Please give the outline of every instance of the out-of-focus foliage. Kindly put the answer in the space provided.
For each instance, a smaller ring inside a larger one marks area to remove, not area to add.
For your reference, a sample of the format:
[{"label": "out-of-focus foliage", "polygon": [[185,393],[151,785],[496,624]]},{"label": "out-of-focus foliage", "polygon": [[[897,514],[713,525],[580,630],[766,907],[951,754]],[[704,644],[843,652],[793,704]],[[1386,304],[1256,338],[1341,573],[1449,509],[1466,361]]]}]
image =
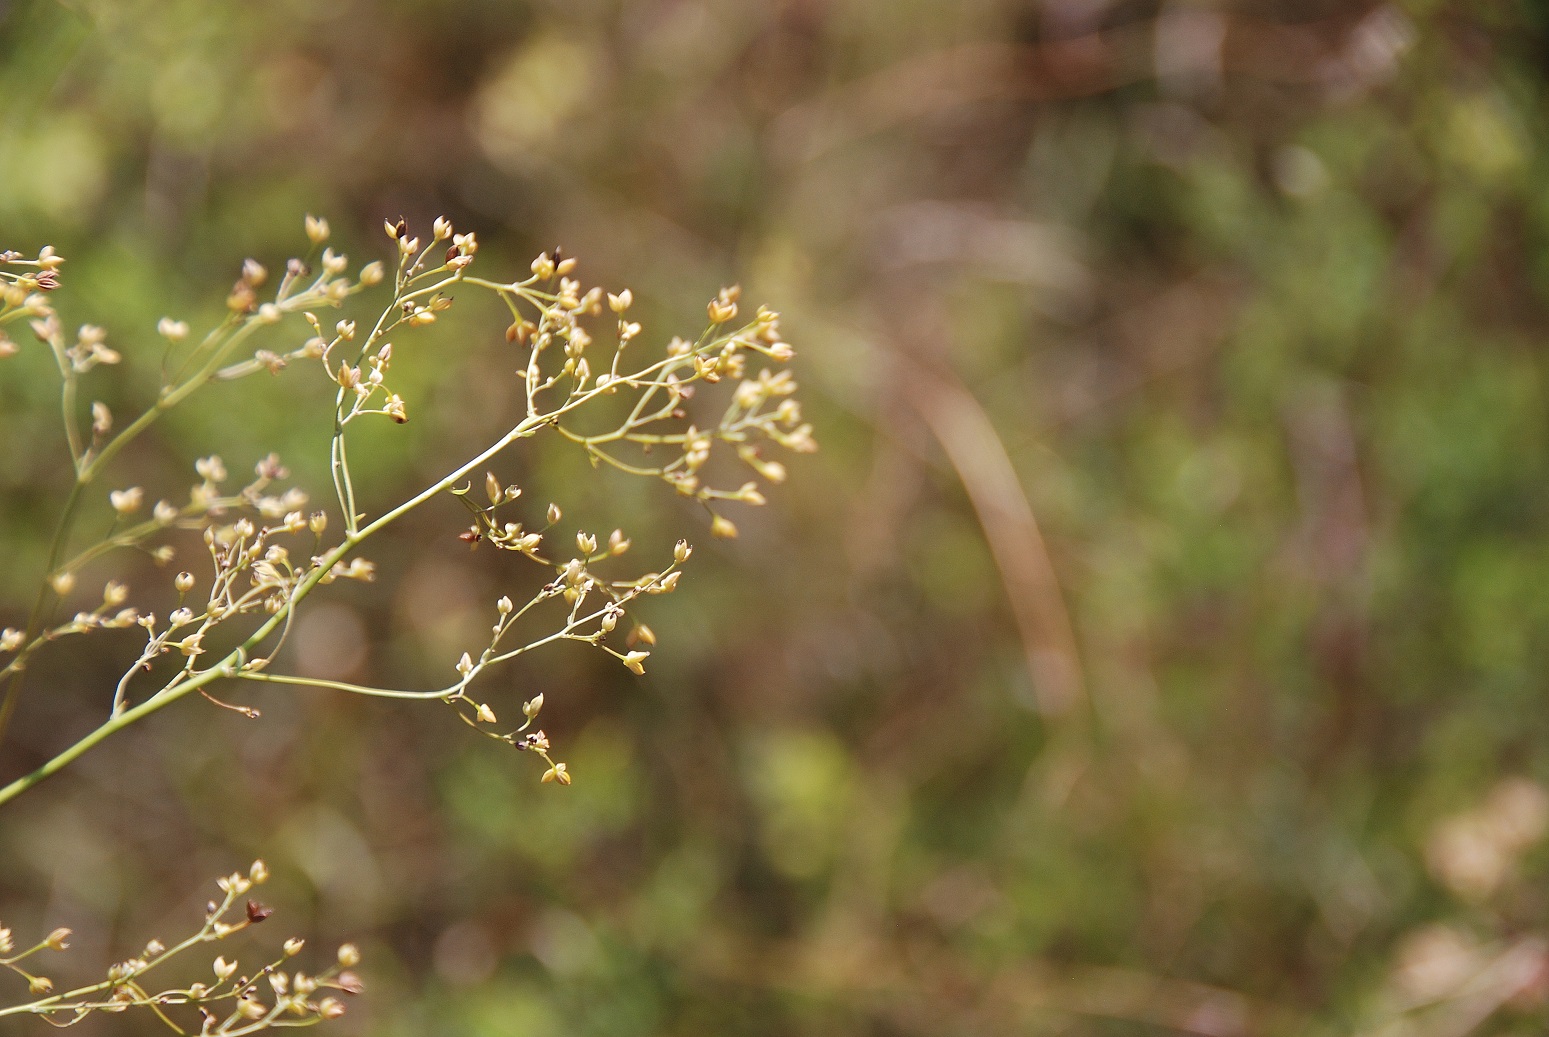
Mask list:
[{"label": "out-of-focus foliage", "polygon": [[[117,348],[150,368],[157,317],[209,317],[243,255],[276,262],[294,248],[302,211],[323,213],[363,260],[384,217],[450,215],[513,263],[561,241],[599,283],[632,286],[649,328],[692,325],[723,280],[781,308],[824,445],[729,546],[701,542],[680,594],[653,603],[660,644],[644,681],[561,649],[512,674],[509,703],[541,690],[577,783],[556,791],[504,753],[411,711],[313,693],[260,695],[261,721],[192,706],[160,716],[26,797],[0,819],[0,916],[18,929],[68,923],[108,961],[163,927],[207,874],[263,853],[288,925],[364,945],[371,991],[350,1019],[369,1034],[794,1034],[1539,1032],[1549,969],[1543,833],[1549,813],[1549,460],[1544,337],[1549,310],[1549,17],[1540,3],[1046,0],[612,0],[208,4],[192,0],[85,0],[0,7],[0,245],[69,255],[67,320],[107,323]],[[377,556],[391,580],[313,612],[294,649],[318,673],[428,680],[478,636],[501,572],[454,539],[462,520],[453,502]],[[509,346],[473,317],[418,361],[420,416],[376,445],[375,478],[415,487],[513,411]],[[25,353],[0,367],[0,621],[24,610],[62,478],[53,382]],[[243,466],[276,448],[321,491],[324,427],[244,386],[170,419],[127,464],[148,485],[214,449]],[[671,543],[698,515],[556,450],[522,458],[500,474],[650,542]],[[114,660],[79,654],[35,682],[0,766],[9,778],[94,721]],[[126,406],[143,386],[128,379],[101,390]]]}]

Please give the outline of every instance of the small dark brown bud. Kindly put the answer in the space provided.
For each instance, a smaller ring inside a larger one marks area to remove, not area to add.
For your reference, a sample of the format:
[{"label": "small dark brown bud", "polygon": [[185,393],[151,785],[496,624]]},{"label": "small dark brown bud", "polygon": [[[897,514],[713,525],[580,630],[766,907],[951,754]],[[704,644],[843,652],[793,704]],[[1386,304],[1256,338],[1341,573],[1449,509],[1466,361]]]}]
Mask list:
[{"label": "small dark brown bud", "polygon": [[246,915],[249,922],[253,924],[261,923],[273,914],[273,909],[252,900],[248,900],[246,906]]}]

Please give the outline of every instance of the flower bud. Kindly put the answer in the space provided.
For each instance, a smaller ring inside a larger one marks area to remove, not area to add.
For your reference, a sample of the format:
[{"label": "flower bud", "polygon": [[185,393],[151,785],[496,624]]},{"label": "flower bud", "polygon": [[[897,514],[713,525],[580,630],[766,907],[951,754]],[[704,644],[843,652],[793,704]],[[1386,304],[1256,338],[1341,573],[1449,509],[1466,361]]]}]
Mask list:
[{"label": "flower bud", "polygon": [[360,963],[360,954],[355,945],[347,943],[340,946],[337,953],[337,958],[340,965],[346,968],[352,968]]},{"label": "flower bud", "polygon": [[175,577],[174,584],[177,591],[185,594],[193,589],[196,581],[194,575],[189,572],[185,571],[180,573]]},{"label": "flower bud", "polygon": [[320,244],[328,239],[330,230],[327,220],[307,214],[305,218],[305,232],[310,241],[314,244]]},{"label": "flower bud", "polygon": [[138,510],[143,503],[144,493],[140,487],[132,487],[124,490],[110,491],[109,496],[109,501],[114,510],[121,516],[126,516]]},{"label": "flower bud", "polygon": [[542,707],[544,702],[544,695],[540,693],[532,699],[524,703],[522,710],[523,714],[529,719],[533,718],[538,714]]},{"label": "flower bud", "polygon": [[61,951],[68,948],[68,939],[72,933],[72,929],[65,927],[60,927],[53,930],[44,941],[45,946],[50,950]]}]

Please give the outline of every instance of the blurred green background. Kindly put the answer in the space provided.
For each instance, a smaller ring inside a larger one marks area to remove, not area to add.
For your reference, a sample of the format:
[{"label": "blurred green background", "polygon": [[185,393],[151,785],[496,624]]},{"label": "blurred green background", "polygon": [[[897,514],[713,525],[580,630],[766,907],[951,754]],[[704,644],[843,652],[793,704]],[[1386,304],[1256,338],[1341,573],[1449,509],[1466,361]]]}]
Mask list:
[{"label": "blurred green background", "polygon": [[[257,722],[190,700],[117,738],[0,816],[0,918],[21,933],[72,924],[80,970],[187,930],[217,875],[261,854],[274,871],[272,928],[362,944],[368,987],[338,1032],[379,1035],[791,1035],[1541,1033],[1546,1020],[1549,602],[1549,353],[1549,7],[1529,0],[1218,0],[566,0],[77,1],[0,3],[0,246],[66,254],[63,319],[104,324],[127,363],[89,390],[126,415],[155,389],[159,316],[209,322],[244,256],[278,267],[304,245],[301,214],[324,214],[356,262],[385,254],[382,219],[447,216],[482,239],[481,272],[496,278],[561,242],[589,282],[632,287],[652,342],[701,327],[704,301],[726,282],[781,310],[823,452],[803,458],[734,542],[712,542],[694,509],[543,443],[498,469],[587,529],[626,527],[643,558],[685,533],[699,546],[680,594],[647,602],[661,643],[643,680],[582,647],[537,656],[490,696],[507,713],[536,690],[574,787],[540,786],[531,760],[470,736],[446,711],[280,689],[230,693],[264,710]],[[482,633],[493,597],[533,575],[454,539],[466,518],[450,500],[370,552],[385,574],[374,587],[331,589],[298,633],[296,654],[334,675],[429,687]],[[379,505],[443,472],[515,413],[502,322],[471,304],[408,351],[415,421],[380,433],[361,458]],[[237,474],[273,448],[325,500],[323,386],[298,371],[211,389],[123,457],[118,484],[180,494],[195,457],[218,451]],[[0,365],[0,627],[23,617],[68,471],[47,357],[29,347]],[[8,780],[99,723],[134,640],[98,636],[38,670],[0,763]],[[159,1033],[152,1020],[108,1016],[82,1033]],[[150,596],[168,579],[131,559],[119,567]]]}]

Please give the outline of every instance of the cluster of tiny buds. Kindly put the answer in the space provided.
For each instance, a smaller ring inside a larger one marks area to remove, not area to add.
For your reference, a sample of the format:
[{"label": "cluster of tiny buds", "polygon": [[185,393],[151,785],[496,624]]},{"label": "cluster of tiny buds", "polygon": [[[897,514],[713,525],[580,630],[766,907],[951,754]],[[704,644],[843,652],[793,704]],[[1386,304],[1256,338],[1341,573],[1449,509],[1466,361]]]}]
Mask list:
[{"label": "cluster of tiny buds", "polygon": [[[344,1003],[329,992],[355,995],[365,987],[353,969],[360,963],[360,953],[352,943],[338,947],[336,963],[314,974],[282,968],[301,953],[306,943],[298,937],[285,940],[280,957],[251,976],[242,973],[239,962],[219,955],[210,963],[214,982],[197,982],[152,993],[145,978],[156,968],[199,944],[222,940],[249,926],[265,921],[273,912],[253,900],[246,900],[242,921],[225,922],[227,913],[237,908],[246,893],[269,877],[263,861],[255,861],[245,875],[238,871],[217,881],[225,896],[221,904],[209,903],[201,930],[170,947],[158,939],[150,939],[137,955],[108,966],[104,981],[75,989],[64,995],[48,996],[55,986],[48,977],[30,972],[24,962],[36,953],[66,950],[71,931],[60,927],[31,947],[15,954],[11,931],[0,926],[0,965],[27,980],[30,992],[42,1000],[20,1007],[64,1027],[97,1011],[118,1012],[146,1006],[178,1033],[187,1033],[166,1014],[180,1004],[196,1006],[204,1021],[200,1034],[245,1033],[272,1026],[299,1025],[337,1018],[345,1013]],[[224,1022],[211,1010],[222,1003],[231,1006]],[[267,1002],[259,987],[264,980],[272,997]]]}]

